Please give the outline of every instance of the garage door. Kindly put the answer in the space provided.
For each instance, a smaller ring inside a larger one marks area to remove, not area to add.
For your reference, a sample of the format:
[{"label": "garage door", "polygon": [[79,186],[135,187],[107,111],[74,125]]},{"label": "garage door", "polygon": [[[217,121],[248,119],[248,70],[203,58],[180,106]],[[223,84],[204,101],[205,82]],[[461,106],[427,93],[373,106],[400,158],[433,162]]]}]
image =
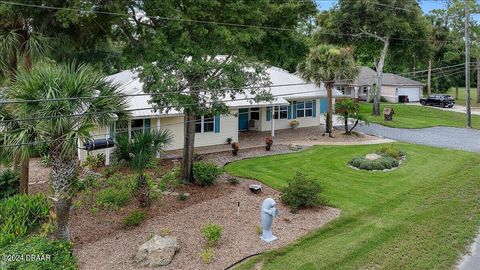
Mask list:
[{"label": "garage door", "polygon": [[408,88],[404,87],[405,88],[398,88],[398,96],[400,96],[404,95],[408,96],[410,102],[418,102],[420,99],[420,89],[417,87]]}]

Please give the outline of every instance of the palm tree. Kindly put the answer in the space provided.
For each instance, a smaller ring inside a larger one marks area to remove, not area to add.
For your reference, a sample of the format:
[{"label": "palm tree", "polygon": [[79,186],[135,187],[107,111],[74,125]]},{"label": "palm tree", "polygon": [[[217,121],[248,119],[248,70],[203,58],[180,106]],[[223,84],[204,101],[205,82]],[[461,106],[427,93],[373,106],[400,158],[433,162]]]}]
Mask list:
[{"label": "palm tree", "polygon": [[145,172],[146,167],[155,159],[157,155],[164,150],[167,145],[171,143],[172,137],[170,133],[166,130],[159,132],[150,132],[146,131],[142,132],[136,132],[131,140],[125,135],[118,138],[117,143],[117,147],[114,151],[114,157],[119,161],[124,161],[129,163],[133,171],[138,173],[136,188],[137,198],[138,198],[140,207],[144,208],[150,206],[151,203],[149,193],[149,189]]},{"label": "palm tree", "polygon": [[[4,70],[8,70],[10,74],[10,81],[15,81],[19,68],[19,58],[23,58],[23,69],[28,72],[31,71],[33,60],[39,59],[45,56],[50,48],[48,43],[44,37],[36,33],[25,30],[26,26],[21,27],[21,24],[13,24],[16,28],[0,32],[0,66]],[[29,170],[29,156],[25,155],[21,157],[15,157],[15,166],[20,165],[20,182],[19,189],[20,193],[28,194]],[[21,123],[10,122],[13,125],[21,125]],[[8,72],[3,72],[4,76]]]},{"label": "palm tree", "polygon": [[297,69],[303,78],[309,81],[313,81],[319,88],[323,84],[325,85],[327,92],[327,105],[326,130],[324,135],[328,135],[332,138],[333,122],[332,124],[333,106],[332,100],[333,98],[333,88],[335,80],[352,80],[359,74],[359,69],[355,61],[352,48],[342,48],[332,45],[322,44],[311,49],[304,62],[299,64]]},{"label": "palm tree", "polygon": [[15,128],[6,131],[6,142],[11,145],[17,145],[12,149],[14,154],[24,158],[28,157],[34,146],[31,141],[39,143],[47,143],[49,147],[49,154],[52,159],[50,178],[53,190],[53,199],[56,215],[56,223],[55,238],[60,239],[70,240],[68,222],[73,190],[72,186],[78,177],[78,167],[79,163],[77,155],[78,142],[90,139],[92,130],[97,126],[108,126],[119,117],[125,116],[126,100],[117,87],[112,85],[99,73],[87,66],[71,64],[72,65],[49,65],[34,67],[30,73],[23,71],[19,72],[16,80],[6,92],[6,98],[22,101],[51,99],[47,101],[30,101],[11,105],[9,109],[18,123],[23,123]]},{"label": "palm tree", "polygon": [[[351,99],[343,99],[343,100],[337,103],[336,104],[336,109],[339,113],[341,118],[344,122],[345,134],[349,135],[358,124],[361,120],[362,121],[368,124],[366,117],[365,117],[359,113],[360,109],[360,108],[359,104]],[[354,124],[350,129],[348,125],[349,119],[351,119],[355,120]]]}]

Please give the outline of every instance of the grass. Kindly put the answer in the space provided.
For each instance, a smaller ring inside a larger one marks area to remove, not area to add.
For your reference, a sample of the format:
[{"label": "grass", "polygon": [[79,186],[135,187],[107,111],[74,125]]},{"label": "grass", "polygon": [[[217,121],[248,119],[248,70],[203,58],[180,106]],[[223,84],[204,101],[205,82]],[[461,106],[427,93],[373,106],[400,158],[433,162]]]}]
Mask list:
[{"label": "grass", "polygon": [[[380,107],[381,109],[381,116],[372,116],[372,103],[360,103],[360,112],[371,122],[391,127],[402,128],[423,128],[437,126],[466,127],[466,114],[456,112],[439,110],[435,108],[401,104],[381,103]],[[383,108],[386,107],[393,108],[395,112],[393,117],[393,121],[384,121],[383,114]],[[472,128],[480,129],[480,115],[472,115]]]},{"label": "grass", "polygon": [[480,155],[459,151],[407,144],[396,144],[397,147],[406,152],[407,159],[399,169],[389,172],[379,172],[375,173],[353,170],[345,165],[354,156],[367,154],[378,150],[379,145],[357,146],[317,146],[302,152],[245,160],[230,164],[226,168],[227,172],[236,176],[256,179],[279,190],[298,170],[317,178],[325,189],[324,194],[330,203],[342,210],[341,216],[318,230],[310,233],[295,243],[283,248],[266,253],[240,266],[239,269],[251,269],[257,262],[264,261],[263,269],[449,269],[453,267],[474,237],[480,223],[480,182],[478,178],[480,171]]},{"label": "grass", "polygon": [[[455,98],[455,88],[456,87],[451,87],[447,93],[456,99],[455,100],[456,104],[460,105],[465,106],[466,102],[466,91],[464,87],[459,87],[458,96],[458,98]],[[477,91],[476,86],[472,86],[471,89],[471,99],[472,103],[471,103],[473,107],[480,107],[480,105],[476,103],[477,93]]]}]

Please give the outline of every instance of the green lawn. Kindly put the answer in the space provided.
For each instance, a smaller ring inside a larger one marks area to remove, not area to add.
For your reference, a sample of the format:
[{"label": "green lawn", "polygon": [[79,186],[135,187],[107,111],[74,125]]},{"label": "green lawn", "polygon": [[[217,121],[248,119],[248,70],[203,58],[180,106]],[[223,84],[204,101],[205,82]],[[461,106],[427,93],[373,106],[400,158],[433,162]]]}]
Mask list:
[{"label": "green lawn", "polygon": [[264,269],[447,269],[452,268],[473,239],[480,225],[480,182],[477,178],[480,174],[480,155],[471,153],[409,144],[396,144],[407,153],[407,161],[398,169],[390,172],[372,173],[353,170],[345,165],[353,156],[366,154],[377,150],[379,145],[359,146],[318,146],[298,153],[250,159],[229,164],[226,168],[229,174],[258,180],[277,189],[281,188],[299,170],[318,179],[325,189],[324,193],[332,205],[342,210],[341,217],[289,246],[267,253],[247,262],[239,269],[251,269],[257,261],[264,260]]},{"label": "green lawn", "polygon": [[[372,116],[372,103],[360,103],[360,112],[371,122],[381,124],[387,126],[401,128],[423,128],[437,126],[466,127],[466,114],[455,112],[439,110],[439,109],[428,107],[401,104],[381,103],[381,116]],[[383,108],[385,107],[394,108],[395,113],[392,121],[383,121]],[[480,115],[472,115],[472,126],[477,129],[480,129]]]},{"label": "green lawn", "polygon": [[[459,92],[458,99],[456,98],[455,97],[455,87],[451,88],[450,89],[447,93],[448,94],[455,98],[455,100],[456,104],[462,105],[465,106],[466,102],[466,91],[464,87],[459,87]],[[477,94],[476,90],[476,86],[472,86],[471,89],[472,106],[478,107],[479,106],[476,102]]]}]

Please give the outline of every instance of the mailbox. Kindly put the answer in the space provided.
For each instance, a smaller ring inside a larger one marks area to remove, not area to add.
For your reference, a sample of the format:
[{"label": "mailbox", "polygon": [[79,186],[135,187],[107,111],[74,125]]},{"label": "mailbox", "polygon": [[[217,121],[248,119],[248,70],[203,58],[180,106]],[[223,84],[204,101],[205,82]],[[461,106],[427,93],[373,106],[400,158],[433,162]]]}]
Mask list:
[{"label": "mailbox", "polygon": [[384,116],[384,120],[387,121],[391,121],[393,120],[393,116],[394,112],[393,108],[384,108],[383,112]]},{"label": "mailbox", "polygon": [[88,151],[110,148],[115,146],[115,144],[112,138],[107,138],[109,139],[100,139],[88,141],[84,143],[84,149]]}]

